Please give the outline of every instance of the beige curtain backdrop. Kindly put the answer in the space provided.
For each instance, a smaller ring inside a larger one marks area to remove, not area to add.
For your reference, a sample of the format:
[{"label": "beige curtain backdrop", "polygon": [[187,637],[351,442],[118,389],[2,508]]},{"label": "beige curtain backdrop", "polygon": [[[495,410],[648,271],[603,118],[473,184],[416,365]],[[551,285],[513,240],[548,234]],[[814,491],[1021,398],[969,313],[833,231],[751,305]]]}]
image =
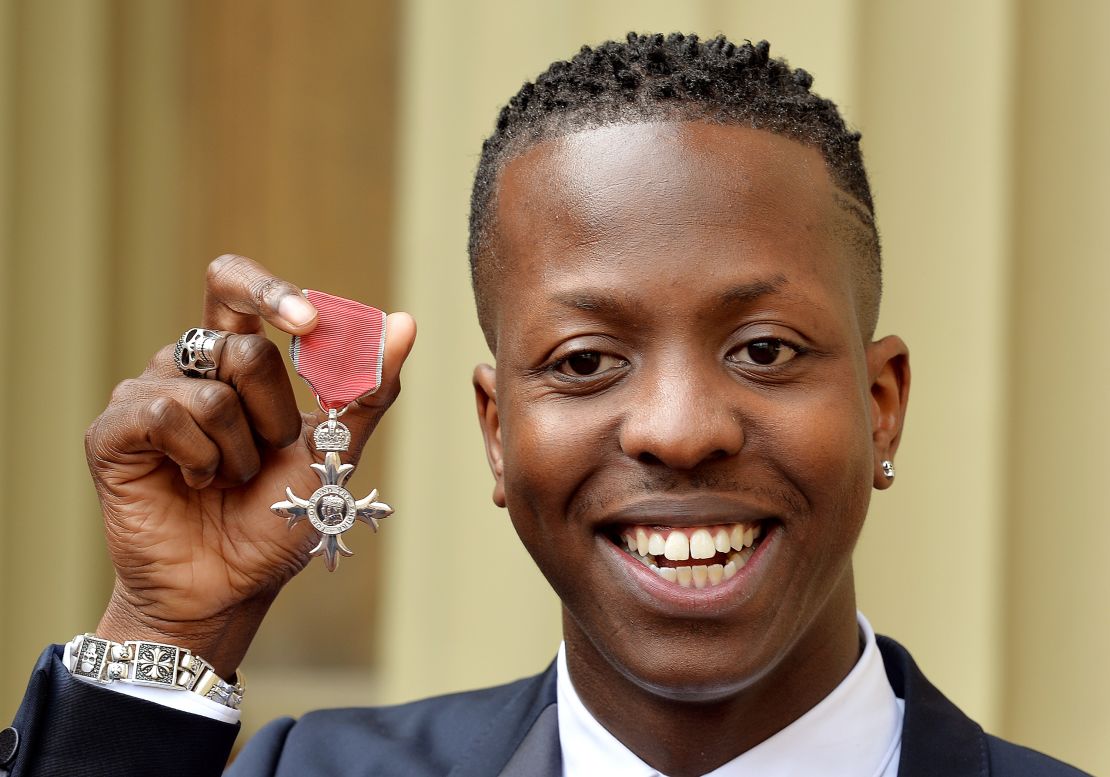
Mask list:
[{"label": "beige curtain backdrop", "polygon": [[861,605],[878,629],[905,641],[934,682],[988,728],[1101,773],[1110,773],[1109,616],[1110,520],[1102,489],[1110,426],[1104,387],[1110,379],[1110,283],[1104,215],[1110,202],[1109,62],[1100,54],[1110,6],[1082,0],[901,3],[859,0],[793,2],[620,0],[547,3],[499,0],[374,2],[115,0],[0,0],[0,359],[0,495],[0,719],[15,709],[28,669],[42,646],[93,626],[110,582],[80,438],[114,382],[140,369],[146,355],[196,319],[203,264],[221,250],[249,252],[293,280],[414,312],[421,329],[400,402],[382,426],[362,483],[377,482],[399,511],[377,538],[356,538],[358,555],[330,577],[313,568],[283,596],[245,666],[252,680],[246,725],[322,705],[387,702],[507,680],[543,668],[559,643],[559,605],[516,541],[506,516],[493,506],[468,383],[472,365],[488,357],[475,322],[466,276],[465,235],[469,187],[480,144],[502,102],[550,61],[633,28],[759,39],[816,75],[816,83],[863,132],[885,246],[886,298],[880,333],[899,332],[911,346],[915,382],[896,488],[877,496],[857,557]]}]

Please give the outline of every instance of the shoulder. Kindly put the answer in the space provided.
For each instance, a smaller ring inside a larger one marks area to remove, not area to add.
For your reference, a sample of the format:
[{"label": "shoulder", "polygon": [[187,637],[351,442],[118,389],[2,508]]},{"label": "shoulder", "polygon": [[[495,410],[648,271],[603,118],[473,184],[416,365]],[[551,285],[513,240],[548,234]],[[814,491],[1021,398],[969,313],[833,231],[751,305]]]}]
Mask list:
[{"label": "shoulder", "polygon": [[1090,777],[1087,773],[1044,754],[1006,741],[992,735],[986,736],[991,766],[991,774],[1000,777]]},{"label": "shoulder", "polygon": [[906,649],[890,638],[879,636],[877,640],[889,682],[895,694],[905,701],[900,768],[909,776],[943,774],[947,777],[1080,777],[1085,773],[1043,754],[1008,742],[986,733],[951,702],[926,678]]},{"label": "shoulder", "polygon": [[495,760],[506,750],[510,755],[519,731],[521,738],[543,707],[554,701],[554,668],[542,674],[491,688],[446,695],[394,706],[329,709],[314,711],[296,721],[286,718],[268,725],[248,743],[228,774],[242,777],[328,774],[421,775],[444,774],[468,758]]}]

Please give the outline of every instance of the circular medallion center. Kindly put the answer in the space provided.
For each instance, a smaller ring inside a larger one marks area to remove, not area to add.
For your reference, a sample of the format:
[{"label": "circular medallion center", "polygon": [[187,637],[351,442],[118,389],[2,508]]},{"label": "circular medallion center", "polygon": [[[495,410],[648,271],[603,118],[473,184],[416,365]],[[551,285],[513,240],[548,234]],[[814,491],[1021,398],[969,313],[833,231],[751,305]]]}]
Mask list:
[{"label": "circular medallion center", "polygon": [[309,500],[308,517],[313,526],[323,534],[339,534],[351,528],[356,518],[356,509],[354,497],[342,486],[328,485],[318,489]]}]

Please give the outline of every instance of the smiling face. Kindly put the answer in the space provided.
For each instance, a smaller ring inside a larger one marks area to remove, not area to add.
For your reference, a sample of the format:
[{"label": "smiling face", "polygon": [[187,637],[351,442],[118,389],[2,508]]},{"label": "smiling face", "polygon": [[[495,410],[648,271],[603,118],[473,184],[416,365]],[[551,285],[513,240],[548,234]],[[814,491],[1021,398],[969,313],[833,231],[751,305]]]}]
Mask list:
[{"label": "smiling face", "polygon": [[878,462],[894,456],[908,387],[905,347],[895,337],[869,345],[862,337],[849,224],[819,153],[789,139],[745,127],[677,122],[603,127],[540,143],[507,163],[500,178],[496,206],[496,367],[476,370],[479,411],[496,480],[495,500],[507,507],[519,536],[564,603],[564,630],[571,673],[587,705],[621,739],[619,713],[631,704],[691,702],[759,707],[760,741],[816,703],[848,672],[858,652],[850,555],[862,527],[872,485],[886,485]]}]

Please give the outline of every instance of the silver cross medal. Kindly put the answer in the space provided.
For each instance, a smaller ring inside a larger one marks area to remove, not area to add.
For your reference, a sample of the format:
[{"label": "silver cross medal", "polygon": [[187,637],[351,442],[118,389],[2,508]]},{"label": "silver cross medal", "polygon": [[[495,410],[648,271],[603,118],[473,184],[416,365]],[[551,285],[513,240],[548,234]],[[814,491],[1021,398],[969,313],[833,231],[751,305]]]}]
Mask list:
[{"label": "silver cross medal", "polygon": [[312,556],[323,555],[327,569],[332,572],[337,568],[339,556],[350,556],[354,554],[344,543],[341,535],[352,527],[356,520],[365,521],[376,533],[379,525],[378,519],[388,517],[394,511],[387,504],[375,501],[379,492],[375,489],[364,499],[356,500],[344,485],[354,471],[354,465],[341,463],[339,453],[348,451],[351,436],[347,427],[338,421],[338,411],[330,408],[327,420],[319,425],[314,432],[314,443],[317,450],[325,454],[323,465],[315,462],[311,465],[320,477],[321,485],[307,500],[296,496],[290,487],[286,487],[287,500],[273,504],[271,510],[278,515],[286,518],[289,529],[306,518],[320,535],[319,542],[311,551]]}]

